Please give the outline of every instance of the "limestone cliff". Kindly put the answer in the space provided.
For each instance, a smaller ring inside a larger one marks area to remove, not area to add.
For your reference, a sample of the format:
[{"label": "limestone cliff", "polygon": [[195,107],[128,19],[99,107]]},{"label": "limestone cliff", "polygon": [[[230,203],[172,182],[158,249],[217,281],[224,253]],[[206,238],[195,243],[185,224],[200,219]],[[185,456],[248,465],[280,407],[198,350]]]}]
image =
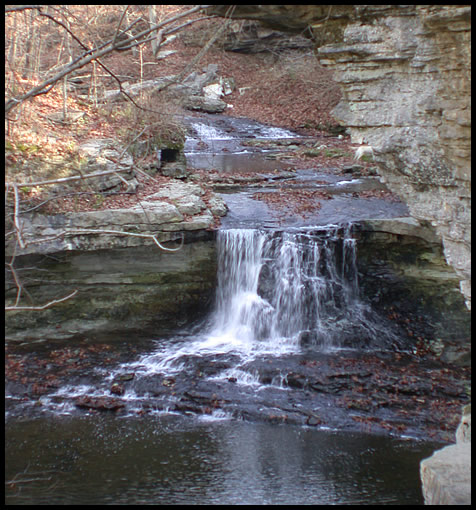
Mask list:
[{"label": "limestone cliff", "polygon": [[[470,221],[470,173],[471,85],[471,7],[456,5],[341,5],[337,6],[315,5],[236,6],[233,17],[253,19],[273,28],[307,35],[314,40],[317,55],[321,63],[334,71],[335,80],[341,85],[344,99],[334,111],[336,118],[350,128],[353,142],[371,145],[382,177],[390,188],[404,199],[415,219],[430,221],[443,241],[446,258],[461,278],[460,286],[469,307],[471,294]],[[214,6],[210,11],[223,15],[229,6]]]}]

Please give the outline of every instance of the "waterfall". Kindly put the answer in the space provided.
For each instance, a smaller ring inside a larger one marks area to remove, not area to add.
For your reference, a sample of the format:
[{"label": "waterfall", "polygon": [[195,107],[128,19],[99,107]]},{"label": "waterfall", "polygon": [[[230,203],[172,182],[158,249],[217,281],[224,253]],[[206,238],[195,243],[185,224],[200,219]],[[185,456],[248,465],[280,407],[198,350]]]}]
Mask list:
[{"label": "waterfall", "polygon": [[286,232],[251,229],[232,229],[219,231],[217,244],[218,254],[218,283],[214,310],[199,331],[185,341],[170,344],[164,341],[153,354],[143,356],[136,364],[128,364],[128,370],[135,366],[144,373],[181,373],[192,359],[213,359],[229,355],[236,358],[237,370],[230,372],[235,379],[239,372],[241,382],[250,378],[248,371],[240,372],[240,367],[258,357],[278,357],[283,355],[299,353],[306,349],[329,351],[340,349],[385,349],[394,338],[367,304],[360,299],[359,291],[355,239],[351,238],[350,227],[327,226]]},{"label": "waterfall", "polygon": [[209,336],[210,345],[234,345],[249,350],[272,352],[276,354],[297,350],[303,346],[311,346],[323,349],[347,347],[365,347],[380,339],[382,331],[370,310],[359,298],[358,276],[356,265],[356,244],[350,235],[349,228],[328,227],[304,231],[287,232],[235,229],[220,231],[218,239],[219,268],[216,304]]}]

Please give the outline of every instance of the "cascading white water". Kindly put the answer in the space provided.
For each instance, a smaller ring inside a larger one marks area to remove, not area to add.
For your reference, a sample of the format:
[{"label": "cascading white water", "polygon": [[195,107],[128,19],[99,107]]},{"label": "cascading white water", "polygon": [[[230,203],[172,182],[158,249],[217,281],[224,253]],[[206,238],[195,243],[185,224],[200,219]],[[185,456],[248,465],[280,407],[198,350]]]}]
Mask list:
[{"label": "cascading white water", "polygon": [[[237,134],[233,135],[226,131],[212,124],[201,122],[193,122],[192,127],[200,140],[230,140],[236,138]],[[277,127],[268,126],[264,125],[258,125],[252,129],[254,137],[275,139],[284,138],[296,138],[297,134],[288,130]]]},{"label": "cascading white water", "polygon": [[286,232],[246,229],[223,230],[218,233],[218,283],[215,308],[202,332],[178,344],[164,344],[154,353],[143,357],[133,365],[147,373],[176,373],[183,370],[189,358],[230,354],[238,357],[238,367],[259,356],[278,356],[300,352],[304,347],[326,351],[344,348],[382,348],[389,333],[374,317],[369,307],[360,300],[357,274],[355,241],[350,235],[350,228],[329,226]]},{"label": "cascading white water", "polygon": [[193,122],[192,126],[200,140],[230,140],[234,138],[229,134],[215,126],[206,123],[200,122]]},{"label": "cascading white water", "polygon": [[362,304],[358,298],[358,287],[356,266],[355,241],[344,232],[343,239],[339,236],[337,227],[327,227],[317,232],[277,232],[235,229],[220,232],[218,241],[219,265],[217,300],[210,337],[218,344],[220,339],[257,351],[270,350],[276,354],[298,349],[302,343],[311,343],[322,348],[341,347],[339,325],[348,325],[349,321],[362,319]]}]

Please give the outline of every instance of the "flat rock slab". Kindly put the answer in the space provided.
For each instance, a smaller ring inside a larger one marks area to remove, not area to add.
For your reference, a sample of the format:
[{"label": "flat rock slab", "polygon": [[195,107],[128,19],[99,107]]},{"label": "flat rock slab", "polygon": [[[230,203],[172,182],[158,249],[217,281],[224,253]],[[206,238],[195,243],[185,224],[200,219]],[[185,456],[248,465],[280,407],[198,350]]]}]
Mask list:
[{"label": "flat rock slab", "polygon": [[19,219],[23,237],[26,245],[23,249],[17,248],[16,255],[22,255],[36,253],[50,253],[65,250],[89,250],[120,247],[137,246],[144,244],[153,244],[153,240],[146,235],[155,235],[160,242],[172,240],[171,233],[193,231],[212,228],[216,216],[224,216],[228,210],[221,196],[211,195],[209,209],[203,198],[205,191],[197,184],[172,180],[158,192],[150,195],[133,207],[116,209],[107,209],[99,211],[74,212],[52,215],[33,213],[22,214]]}]

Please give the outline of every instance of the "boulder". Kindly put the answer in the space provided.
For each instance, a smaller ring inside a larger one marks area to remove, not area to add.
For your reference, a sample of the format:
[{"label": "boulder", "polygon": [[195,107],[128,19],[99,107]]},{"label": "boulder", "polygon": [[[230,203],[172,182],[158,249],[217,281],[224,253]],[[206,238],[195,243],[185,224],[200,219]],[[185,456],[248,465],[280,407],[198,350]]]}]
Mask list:
[{"label": "boulder", "polygon": [[226,40],[224,44],[225,50],[229,51],[245,53],[275,52],[292,49],[311,49],[313,44],[311,40],[301,35],[294,35],[263,27],[259,23],[252,21],[244,21],[242,22],[236,22],[231,25],[226,35]]},{"label": "boulder", "polygon": [[188,75],[181,83],[181,87],[186,87],[189,89],[188,94],[191,95],[200,95],[204,87],[218,80],[218,64],[210,64],[203,68],[202,73],[198,73],[195,71]]},{"label": "boulder", "polygon": [[178,181],[174,181],[167,185],[160,191],[148,197],[142,204],[145,207],[153,206],[155,201],[166,198],[171,200],[181,214],[186,215],[195,215],[201,213],[206,207],[206,205],[200,197],[204,192],[202,188],[195,184],[189,184]]},{"label": "boulder", "polygon": [[[224,94],[230,94],[234,87],[233,80],[229,78],[225,79],[217,76],[218,66],[215,64],[210,64],[204,67],[201,74],[195,71],[191,73],[183,80],[177,82],[177,76],[170,76],[143,81],[135,84],[123,84],[124,91],[132,97],[138,95],[144,90],[148,90],[152,93],[163,88],[165,85],[169,84],[167,90],[177,96],[182,98],[183,105],[186,109],[201,111],[208,113],[220,113],[227,107],[226,103],[219,98]],[[104,99],[108,101],[117,101],[124,99],[124,95],[118,89],[105,92]]]},{"label": "boulder", "polygon": [[[133,84],[125,83],[122,84],[123,89],[129,96],[134,97],[140,95],[143,91],[148,91],[152,92],[165,86],[166,84],[175,80],[175,76],[171,75],[165,77],[148,80]],[[125,96],[120,89],[116,89],[110,90],[104,92],[103,100],[110,102],[125,100]]]},{"label": "boulder", "polygon": [[[80,168],[83,175],[107,171],[118,170],[121,174],[112,174],[104,175],[88,179],[88,184],[94,189],[100,192],[110,190],[123,184],[125,179],[128,183],[128,191],[133,191],[137,188],[138,184],[132,169],[133,159],[131,155],[113,139],[92,139],[82,143],[79,147],[79,155],[86,163]],[[61,190],[63,185],[57,185],[53,190]]]},{"label": "boulder", "polygon": [[16,255],[22,255],[42,253],[50,253],[66,250],[91,250],[148,245],[154,244],[154,240],[149,236],[154,235],[160,243],[177,238],[176,232],[188,232],[211,228],[214,224],[216,216],[226,215],[226,207],[223,200],[217,195],[211,194],[211,212],[202,198],[206,193],[198,184],[183,182],[179,180],[171,180],[162,190],[149,196],[139,204],[129,208],[107,209],[99,211],[74,212],[52,215],[36,213],[24,213],[19,218],[23,238],[26,244],[24,248],[16,247],[11,243],[6,246],[6,253],[10,254],[16,249]]},{"label": "boulder", "polygon": [[424,499],[426,505],[471,505],[471,406],[465,406],[464,413],[456,434],[456,444],[448,446],[437,451],[430,457],[421,461],[420,470]]},{"label": "boulder", "polygon": [[227,107],[227,103],[226,103],[214,95],[212,96],[191,96],[186,99],[184,103],[185,108],[196,111],[201,111],[207,113],[220,113],[224,111]]},{"label": "boulder", "polygon": [[431,457],[422,461],[420,470],[425,504],[430,505],[471,505],[471,448],[470,444],[464,443],[454,445],[448,446],[435,452]]}]

